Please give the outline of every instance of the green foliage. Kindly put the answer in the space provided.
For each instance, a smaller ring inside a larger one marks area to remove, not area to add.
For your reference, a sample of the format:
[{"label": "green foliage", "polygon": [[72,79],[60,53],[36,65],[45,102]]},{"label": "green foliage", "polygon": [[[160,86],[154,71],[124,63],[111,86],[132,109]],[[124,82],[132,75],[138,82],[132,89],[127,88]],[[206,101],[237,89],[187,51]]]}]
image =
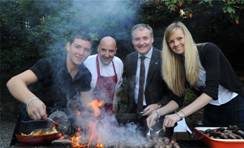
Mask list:
[{"label": "green foliage", "polygon": [[231,19],[235,21],[236,24],[239,24],[239,12],[240,14],[239,10],[244,9],[244,0],[224,0],[224,4],[225,3],[222,9],[223,9],[223,12],[227,14]]},{"label": "green foliage", "polygon": [[[1,37],[1,50],[0,54],[1,58],[1,71],[2,71],[14,73],[22,71],[24,67],[30,66],[30,62],[36,61],[39,56],[45,54],[50,44],[51,44],[55,41],[55,37],[50,34],[59,36],[61,34],[54,33],[52,32],[54,27],[50,27],[56,18],[61,22],[58,16],[58,12],[68,6],[68,0],[53,0],[50,2],[47,0],[10,0],[2,0],[0,3],[1,8],[0,11],[0,27],[2,36]],[[51,22],[49,18],[51,18]]]},{"label": "green foliage", "polygon": [[176,0],[169,0],[171,1],[167,0],[162,0],[162,1],[171,12],[173,11],[177,11],[176,10],[178,6],[177,7],[178,1]]},{"label": "green foliage", "polygon": [[[200,13],[202,12],[195,8],[204,7],[218,7],[222,8],[223,13],[228,16],[229,20],[234,23],[239,25],[239,21],[240,11],[244,9],[244,0],[144,0],[147,4],[152,5],[153,5],[154,9],[159,9],[164,8],[168,10],[171,14],[180,16],[181,18],[185,19],[192,18],[192,16],[196,13]],[[208,9],[205,9],[205,11],[208,11]]]}]

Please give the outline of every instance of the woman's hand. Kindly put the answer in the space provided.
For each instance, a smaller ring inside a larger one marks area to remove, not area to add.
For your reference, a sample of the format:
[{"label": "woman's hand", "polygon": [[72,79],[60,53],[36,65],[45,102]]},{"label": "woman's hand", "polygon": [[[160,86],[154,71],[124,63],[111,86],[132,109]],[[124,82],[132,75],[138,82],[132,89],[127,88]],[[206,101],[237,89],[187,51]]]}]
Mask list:
[{"label": "woman's hand", "polygon": [[166,115],[164,119],[163,127],[174,127],[176,123],[177,122],[182,119],[181,118],[179,115],[175,114],[169,114],[171,115]]},{"label": "woman's hand", "polygon": [[46,119],[47,117],[46,109],[46,105],[39,99],[38,98],[34,98],[32,99],[28,102],[26,106],[27,110],[27,112],[30,117],[31,118],[35,120]]},{"label": "woman's hand", "polygon": [[213,99],[208,95],[205,93],[203,93],[198,97],[191,103],[182,109],[178,112],[174,114],[172,114],[165,116],[164,121],[164,122],[163,126],[166,127],[173,127],[175,124],[177,122],[183,118],[184,118],[190,115],[198,110],[202,108],[209,103],[210,99],[211,100]]}]

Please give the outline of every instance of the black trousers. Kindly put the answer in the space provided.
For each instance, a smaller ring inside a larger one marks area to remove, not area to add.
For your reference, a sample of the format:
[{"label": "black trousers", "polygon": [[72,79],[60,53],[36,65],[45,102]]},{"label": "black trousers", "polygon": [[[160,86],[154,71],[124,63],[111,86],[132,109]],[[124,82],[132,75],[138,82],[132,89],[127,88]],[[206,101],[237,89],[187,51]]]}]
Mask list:
[{"label": "black trousers", "polygon": [[203,119],[204,126],[211,126],[220,127],[232,125],[236,125],[242,129],[244,129],[244,97],[243,97],[239,95],[237,96],[227,103],[219,106],[217,106],[209,104],[204,108],[204,112]]}]

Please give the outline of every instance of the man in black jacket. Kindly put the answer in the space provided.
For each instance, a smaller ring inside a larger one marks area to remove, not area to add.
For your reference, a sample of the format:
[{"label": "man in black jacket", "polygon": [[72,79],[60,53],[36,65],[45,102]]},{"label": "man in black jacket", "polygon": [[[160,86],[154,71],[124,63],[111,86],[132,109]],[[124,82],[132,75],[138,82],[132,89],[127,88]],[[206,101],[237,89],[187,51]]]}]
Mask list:
[{"label": "man in black jacket", "polygon": [[[139,115],[147,116],[154,112],[162,106],[169,102],[170,102],[169,91],[161,76],[161,52],[152,45],[154,41],[152,28],[146,24],[138,24],[133,27],[131,32],[132,38],[132,43],[136,51],[131,53],[126,57],[124,65],[124,74],[126,82],[126,92],[129,94],[127,95],[129,102],[129,113],[136,113]],[[173,111],[174,109],[166,107],[167,112]],[[183,103],[176,100],[172,100],[179,104]],[[140,123],[145,121],[144,120],[139,120]]]}]

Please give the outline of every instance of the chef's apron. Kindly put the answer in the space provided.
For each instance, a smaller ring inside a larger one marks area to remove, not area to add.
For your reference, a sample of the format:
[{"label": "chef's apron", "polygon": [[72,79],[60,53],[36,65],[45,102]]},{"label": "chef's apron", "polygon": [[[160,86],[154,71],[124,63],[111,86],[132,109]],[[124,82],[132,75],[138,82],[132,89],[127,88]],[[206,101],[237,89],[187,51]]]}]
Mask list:
[{"label": "chef's apron", "polygon": [[117,81],[117,76],[113,60],[112,63],[113,68],[114,72],[114,75],[112,76],[102,76],[100,72],[100,68],[98,59],[98,55],[96,58],[97,80],[96,85],[95,87],[94,92],[96,98],[105,101],[105,105],[104,106],[107,111],[113,111],[113,99],[115,91],[115,89]]}]

